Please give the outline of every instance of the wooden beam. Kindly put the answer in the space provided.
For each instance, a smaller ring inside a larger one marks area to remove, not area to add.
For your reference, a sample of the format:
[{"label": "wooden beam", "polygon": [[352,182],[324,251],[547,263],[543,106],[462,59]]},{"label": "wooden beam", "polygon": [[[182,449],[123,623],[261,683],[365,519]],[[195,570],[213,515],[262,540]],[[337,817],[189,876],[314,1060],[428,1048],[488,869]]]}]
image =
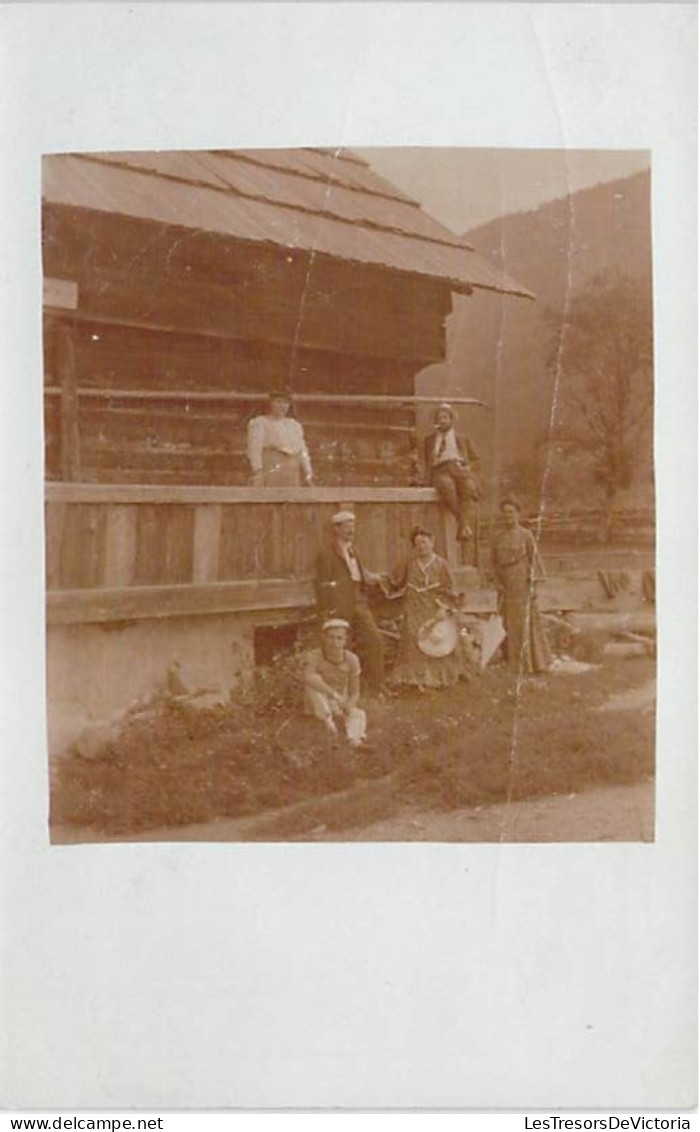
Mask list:
[{"label": "wooden beam", "polygon": [[78,394],[76,377],[75,350],[71,325],[64,321],[56,321],[52,329],[56,342],[57,367],[61,392],[60,397],[60,465],[62,479],[72,481],[80,478],[80,447],[78,409]]},{"label": "wooden beam", "polygon": [[47,503],[98,503],[111,504],[158,503],[165,504],[180,503],[193,505],[211,503],[225,504],[246,503],[276,504],[285,503],[336,503],[340,504],[365,503],[426,503],[439,501],[434,488],[396,487],[358,487],[266,488],[220,486],[156,485],[93,484],[71,483],[46,483],[45,495]]},{"label": "wooden beam", "polygon": [[[80,398],[104,400],[112,398],[117,399],[143,401],[233,402],[266,402],[267,392],[208,391],[196,390],[161,390],[97,388],[83,386],[76,390]],[[390,407],[409,407],[419,404],[437,405],[444,404],[476,406],[491,409],[488,404],[478,399],[459,396],[442,397],[411,395],[355,394],[340,394],[322,393],[308,394],[292,392],[291,396],[294,403],[311,403],[347,405],[353,404],[375,406],[386,405]],[[59,394],[59,388],[47,385],[44,391],[47,395]]]},{"label": "wooden beam", "polygon": [[[386,416],[380,417],[373,413],[373,420],[355,419],[311,419],[305,412],[302,423],[306,434],[311,435],[318,431],[340,433],[365,434],[403,439],[416,433],[415,425],[403,424],[385,424]],[[239,430],[241,437],[240,453],[244,453],[245,426],[248,418],[246,413],[231,409],[225,416],[221,406],[217,409],[212,407],[183,413],[182,406],[158,408],[158,423],[171,422],[176,425],[185,422],[194,428],[199,427],[216,426],[216,433],[221,436],[222,426]],[[145,403],[129,406],[108,404],[108,418],[110,422],[114,421],[115,431],[119,427],[115,418],[120,418],[127,426],[133,423],[145,422],[152,430],[153,418],[153,407]],[[84,432],[89,432],[89,419],[104,421],[104,408],[93,403],[88,407],[81,407],[81,419],[85,427]],[[232,448],[227,446],[226,451],[231,452]]]},{"label": "wooden beam", "polygon": [[259,580],[211,584],[142,586],[129,588],[49,591],[47,595],[47,625],[120,622],[185,616],[292,609],[306,609],[314,605],[314,590],[312,580],[263,579]]},{"label": "wooden beam", "polygon": [[[47,595],[47,625],[128,623],[148,619],[166,619],[172,617],[218,615],[227,613],[256,614],[261,620],[272,614],[306,618],[313,613],[315,599],[312,580],[304,579],[270,579],[199,585],[146,586],[127,589],[105,589],[49,591]],[[649,634],[654,631],[654,613],[647,611],[632,610],[624,612],[578,612],[590,602],[590,592],[582,590],[581,579],[554,578],[543,586],[539,601],[542,612],[568,610],[568,620],[577,628],[585,628],[596,619],[611,633],[630,631],[630,627]],[[465,598],[463,608],[465,613],[486,614],[497,612],[497,598],[495,588],[474,584],[474,571],[454,570],[457,588],[464,587]]]},{"label": "wooden beam", "polygon": [[145,281],[135,273],[124,272],[119,283],[112,281],[112,274],[106,271],[97,277],[79,276],[80,309],[71,313],[76,322],[88,322],[138,330],[153,331],[226,341],[262,341],[288,348],[294,342],[299,351],[307,349],[411,361],[418,355],[423,365],[445,360],[444,315],[430,319],[427,314],[388,306],[381,298],[366,297],[353,312],[346,301],[330,306],[316,295],[305,299],[300,327],[299,305],[303,291],[303,280],[295,303],[294,293],[249,290],[239,297],[227,286],[182,284],[158,274]]}]

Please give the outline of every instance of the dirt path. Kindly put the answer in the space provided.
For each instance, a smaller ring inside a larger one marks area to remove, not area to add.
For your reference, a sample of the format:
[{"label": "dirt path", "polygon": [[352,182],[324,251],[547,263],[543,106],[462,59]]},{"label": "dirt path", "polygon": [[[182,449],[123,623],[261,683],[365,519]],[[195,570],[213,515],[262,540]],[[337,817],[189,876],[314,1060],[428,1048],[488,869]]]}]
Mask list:
[{"label": "dirt path", "polygon": [[[398,815],[360,827],[336,831],[319,826],[304,834],[284,839],[302,842],[453,842],[457,843],[612,842],[654,841],[654,783],[649,781],[632,785],[597,788],[570,796],[559,796],[451,811],[424,811],[408,809]],[[112,836],[93,833],[86,839],[85,831],[59,827],[53,830],[52,842],[63,844],[81,841],[202,842],[234,842],[260,839],[251,835],[253,824],[249,819],[237,820],[223,818],[196,825],[164,828],[140,832],[137,836],[125,834]]]},{"label": "dirt path", "polygon": [[363,827],[336,833],[320,829],[304,840],[352,842],[356,841],[385,842],[423,841],[428,842],[494,842],[521,843],[545,842],[654,841],[654,786],[652,781],[628,786],[609,786],[570,796],[557,796],[448,812],[407,811],[402,815]]},{"label": "dirt path", "polygon": [[[339,834],[319,829],[305,839],[316,841],[404,841],[492,843],[595,842],[604,841],[623,842],[654,841],[655,792],[653,779],[642,783],[601,787],[566,796],[555,796],[447,812],[420,812],[415,810]],[[611,698],[600,710],[653,712],[655,707],[655,680]]]}]

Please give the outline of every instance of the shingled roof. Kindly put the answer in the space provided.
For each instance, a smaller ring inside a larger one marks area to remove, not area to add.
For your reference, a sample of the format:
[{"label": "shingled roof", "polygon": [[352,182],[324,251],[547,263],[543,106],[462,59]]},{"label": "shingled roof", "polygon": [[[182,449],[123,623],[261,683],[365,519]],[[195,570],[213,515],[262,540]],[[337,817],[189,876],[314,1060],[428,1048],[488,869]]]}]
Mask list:
[{"label": "shingled roof", "polygon": [[123,215],[169,225],[219,233],[242,240],[272,244],[448,281],[455,291],[468,292],[475,288],[531,297],[531,292],[480,257],[470,246],[423,211],[418,204],[375,173],[366,162],[349,150],[306,149],[93,153],[45,156],[43,164],[43,197],[46,202]]}]

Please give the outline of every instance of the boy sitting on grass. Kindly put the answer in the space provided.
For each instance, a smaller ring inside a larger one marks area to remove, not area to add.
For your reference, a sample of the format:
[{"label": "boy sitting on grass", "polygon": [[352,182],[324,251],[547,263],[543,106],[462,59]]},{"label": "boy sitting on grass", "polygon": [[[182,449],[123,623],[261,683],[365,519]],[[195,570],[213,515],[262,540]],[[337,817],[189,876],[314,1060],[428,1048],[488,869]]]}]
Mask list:
[{"label": "boy sitting on grass", "polygon": [[321,647],[312,651],[308,655],[304,671],[304,696],[306,709],[323,723],[329,735],[334,738],[339,736],[338,725],[340,721],[349,744],[355,748],[364,741],[366,730],[366,713],[358,705],[360,690],[360,661],[356,654],[346,648],[349,622],[338,618],[324,621],[321,637]]}]

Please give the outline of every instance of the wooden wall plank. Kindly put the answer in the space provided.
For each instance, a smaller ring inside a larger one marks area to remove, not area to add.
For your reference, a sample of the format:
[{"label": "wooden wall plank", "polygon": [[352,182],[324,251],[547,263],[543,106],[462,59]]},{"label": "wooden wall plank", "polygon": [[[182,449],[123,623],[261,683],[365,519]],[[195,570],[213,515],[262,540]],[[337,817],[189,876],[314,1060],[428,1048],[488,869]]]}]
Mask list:
[{"label": "wooden wall plank", "polygon": [[[108,484],[125,484],[243,486],[249,481],[249,468],[243,454],[213,453],[182,453],[125,447],[119,450],[102,450],[94,455],[90,449],[85,453],[84,472],[86,478]],[[324,486],[348,486],[354,483],[361,483],[365,486],[394,486],[402,482],[407,484],[410,479],[408,459],[401,463],[362,459],[350,462],[326,462],[315,458],[314,465],[317,478]],[[313,461],[313,444],[310,447]]]},{"label": "wooden wall plank", "polygon": [[233,507],[223,507],[222,518],[220,558],[220,576],[222,580],[268,576],[273,572],[274,550],[273,509],[244,504]]},{"label": "wooden wall plank", "polygon": [[122,273],[107,269],[97,275],[81,275],[79,282],[81,313],[97,321],[107,320],[127,326],[151,328],[174,333],[188,332],[213,339],[240,340],[260,339],[283,346],[297,341],[301,347],[366,355],[370,357],[423,358],[426,364],[442,360],[445,354],[444,309],[436,315],[413,304],[403,305],[383,287],[368,283],[362,295],[349,295],[344,301],[320,291],[304,291],[303,284],[274,291],[266,280],[264,285],[252,283],[242,291],[183,279],[174,280],[162,275],[142,275],[132,270]]},{"label": "wooden wall plank", "polygon": [[60,450],[60,403],[58,397],[44,399],[44,450],[45,472],[46,477],[52,479],[61,479]]},{"label": "wooden wall plank", "polygon": [[162,579],[163,563],[162,524],[159,523],[159,516],[162,509],[155,505],[146,505],[138,507],[136,552],[135,557],[134,582],[135,586],[146,585],[154,585]]},{"label": "wooden wall plank", "polygon": [[115,505],[107,508],[106,529],[106,558],[103,582],[106,587],[113,588],[130,586],[133,582],[135,573],[136,545],[137,507],[132,505]]},{"label": "wooden wall plank", "polygon": [[386,531],[381,506],[374,503],[359,504],[357,509],[356,532],[356,538],[358,550],[367,568],[372,571],[386,571],[388,567],[388,560],[386,540]]},{"label": "wooden wall plank", "polygon": [[134,579],[136,585],[151,585],[167,583],[184,583],[192,581],[193,561],[194,508],[186,506],[145,505],[140,507],[138,516]]},{"label": "wooden wall plank", "polygon": [[323,509],[313,504],[297,506],[293,511],[290,507],[289,513],[293,528],[290,543],[293,539],[294,555],[292,572],[295,577],[311,576],[315,568],[315,561],[318,551],[319,541],[317,532],[319,519]]},{"label": "wooden wall plank", "polygon": [[116,311],[123,318],[130,310],[135,319],[158,316],[173,329],[189,326],[209,327],[224,335],[241,325],[245,336],[313,344],[341,345],[350,352],[372,353],[371,346],[387,354],[414,356],[416,349],[425,349],[428,360],[440,360],[444,355],[444,319],[451,306],[451,288],[447,282],[314,254],[302,249],[290,256],[289,250],[260,243],[243,242],[216,234],[180,230],[151,222],[46,203],[43,210],[45,272],[78,280],[81,307],[104,314]]},{"label": "wooden wall plank", "polygon": [[293,545],[291,548],[288,540],[291,529],[290,518],[290,506],[284,504],[280,507],[272,508],[271,549],[271,571],[274,576],[281,577],[293,577]]},{"label": "wooden wall plank", "polygon": [[103,583],[105,563],[107,509],[96,505],[86,504],[77,504],[67,508],[64,518],[63,534],[60,551],[60,580],[61,588],[89,588],[98,587]]},{"label": "wooden wall plank", "polygon": [[[80,312],[72,318],[76,340],[77,377],[81,388],[175,390],[265,393],[268,382],[283,382],[304,393],[338,392],[348,394],[411,395],[414,375],[435,359],[422,353],[403,359],[392,356],[364,354],[358,349],[342,351],[331,346],[325,349],[267,339],[219,338],[185,331],[182,327],[169,331],[152,326],[92,318]],[[47,348],[45,355],[46,375],[57,376],[56,352]]]},{"label": "wooden wall plank", "polygon": [[193,579],[194,583],[217,582],[219,575],[219,560],[221,536],[222,508],[218,503],[196,506],[194,516],[194,542]]},{"label": "wooden wall plank", "polygon": [[387,571],[392,572],[405,560],[409,552],[409,546],[408,537],[413,526],[412,517],[413,509],[411,503],[397,507],[386,508],[382,520],[385,524],[387,545]]},{"label": "wooden wall plank", "polygon": [[[243,489],[239,503],[209,488],[201,492],[191,488],[174,493],[119,485],[110,501],[106,485],[47,485],[47,582],[49,589],[133,588],[174,584],[229,582],[267,578],[312,578],[318,552],[332,537],[331,515],[341,506],[355,510],[358,526],[357,545],[370,570],[389,571],[407,551],[410,528],[423,519],[436,533],[442,531],[444,514],[430,489],[375,492],[365,489],[359,499],[341,489],[285,489],[271,495],[283,497],[270,505],[249,500],[265,498],[261,489]],[[436,545],[442,551],[441,532]]]},{"label": "wooden wall plank", "polygon": [[47,502],[45,506],[45,546],[46,568],[46,583],[47,589],[58,589],[61,585],[61,559],[65,517],[68,504],[64,502]]},{"label": "wooden wall plank", "polygon": [[134,581],[136,585],[154,585],[164,581],[166,548],[165,538],[167,522],[167,509],[159,505],[147,505],[138,509],[137,534]]},{"label": "wooden wall plank", "polygon": [[167,510],[165,533],[165,562],[164,575],[158,580],[167,583],[190,583],[193,579],[194,551],[194,509],[190,507],[174,507]]},{"label": "wooden wall plank", "polygon": [[241,528],[238,514],[243,515],[242,507],[222,506],[220,537],[219,564],[219,577],[222,582],[245,577],[243,548],[241,544],[240,533]]}]

